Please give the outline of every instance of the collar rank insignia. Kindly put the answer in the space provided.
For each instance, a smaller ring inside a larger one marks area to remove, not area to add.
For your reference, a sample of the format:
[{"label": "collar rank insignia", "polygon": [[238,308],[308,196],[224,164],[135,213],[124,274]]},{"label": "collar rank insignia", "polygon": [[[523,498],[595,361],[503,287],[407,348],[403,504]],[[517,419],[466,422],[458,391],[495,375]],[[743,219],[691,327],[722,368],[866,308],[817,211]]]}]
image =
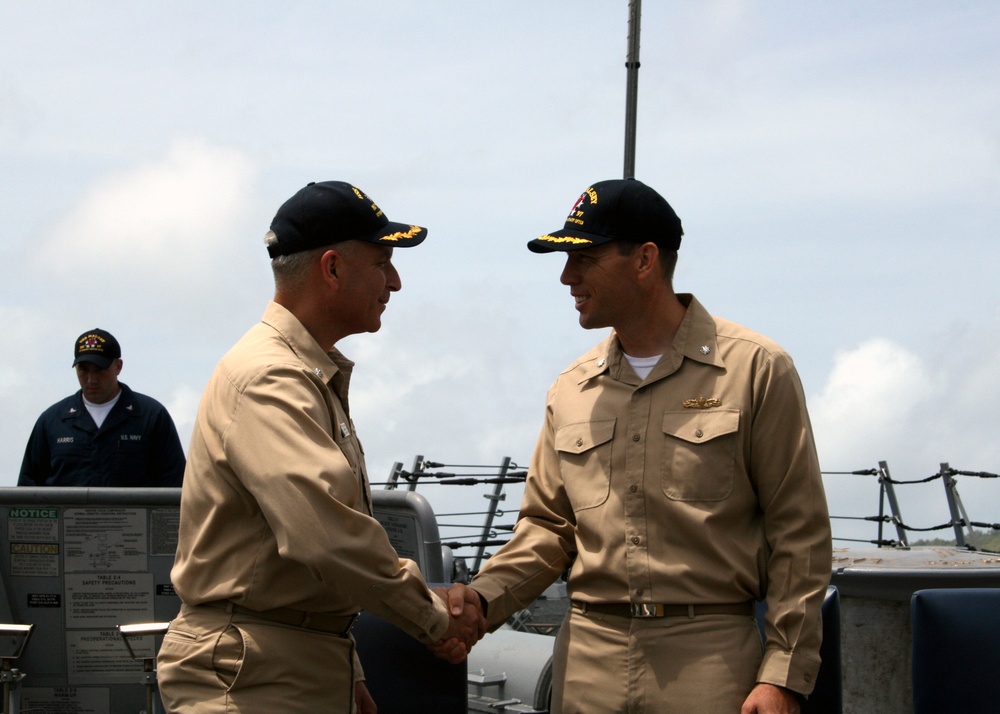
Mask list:
[{"label": "collar rank insignia", "polygon": [[696,399],[685,400],[681,405],[685,408],[700,409],[707,409],[721,406],[722,402],[717,399],[707,399],[703,396],[700,396]]}]

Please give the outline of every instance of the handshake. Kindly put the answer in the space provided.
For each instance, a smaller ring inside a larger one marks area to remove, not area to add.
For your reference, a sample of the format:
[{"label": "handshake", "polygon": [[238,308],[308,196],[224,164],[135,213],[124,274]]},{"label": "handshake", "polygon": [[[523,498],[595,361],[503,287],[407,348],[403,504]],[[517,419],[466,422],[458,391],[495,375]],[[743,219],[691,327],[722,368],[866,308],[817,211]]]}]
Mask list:
[{"label": "handshake", "polygon": [[443,600],[448,608],[451,617],[448,628],[440,640],[428,647],[435,655],[453,664],[459,663],[466,659],[473,646],[486,634],[488,623],[484,615],[479,593],[461,583],[455,583],[449,588],[434,588],[432,592]]}]

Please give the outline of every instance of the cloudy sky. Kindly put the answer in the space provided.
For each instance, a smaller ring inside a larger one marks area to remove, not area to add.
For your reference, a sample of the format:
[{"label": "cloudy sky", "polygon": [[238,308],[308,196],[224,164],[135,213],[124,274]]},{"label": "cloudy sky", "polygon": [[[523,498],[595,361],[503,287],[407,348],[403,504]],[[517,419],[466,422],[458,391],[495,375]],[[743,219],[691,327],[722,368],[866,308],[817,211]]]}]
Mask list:
[{"label": "cloudy sky", "polygon": [[[375,482],[418,454],[450,464],[527,463],[541,422],[545,390],[560,369],[604,335],[579,328],[568,289],[558,283],[562,258],[528,253],[525,241],[560,227],[572,203],[591,182],[623,175],[627,0],[299,2],[72,2],[0,0],[0,255],[6,268],[0,300],[8,366],[0,373],[0,485],[14,485],[27,435],[41,410],[78,388],[70,364],[74,337],[97,325],[114,333],[124,346],[123,382],[166,403],[186,445],[201,391],[217,359],[259,318],[273,290],[262,237],[277,206],[310,180],[348,179],[372,195],[391,219],[429,227],[427,243],[396,255],[404,289],[392,299],[379,334],[351,337],[339,346],[358,363],[351,402]],[[868,469],[885,459],[896,479],[924,478],[946,461],[959,470],[1000,472],[1000,287],[1000,4],[991,0],[794,2],[682,0],[643,4],[636,175],[668,197],[687,229],[674,286],[696,294],[709,310],[769,335],[792,353],[806,387],[824,471]],[[827,475],[826,485],[834,514],[875,514],[879,487],[872,478]],[[948,520],[940,482],[899,491],[905,521],[920,527]],[[997,483],[965,478],[958,485],[972,520],[999,522]],[[857,523],[837,522],[835,532],[858,536]],[[431,487],[426,493],[440,511],[451,505]]]}]

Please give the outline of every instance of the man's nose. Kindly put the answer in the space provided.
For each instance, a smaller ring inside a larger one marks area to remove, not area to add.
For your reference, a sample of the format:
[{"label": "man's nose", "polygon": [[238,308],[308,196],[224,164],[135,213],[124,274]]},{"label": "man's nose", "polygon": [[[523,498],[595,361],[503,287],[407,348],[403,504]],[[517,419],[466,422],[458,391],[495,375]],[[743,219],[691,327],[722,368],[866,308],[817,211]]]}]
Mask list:
[{"label": "man's nose", "polygon": [[577,282],[577,277],[576,272],[572,270],[568,260],[562,271],[560,277],[560,282],[565,285],[571,285]]},{"label": "man's nose", "polygon": [[401,290],[401,279],[398,272],[395,267],[390,265],[390,269],[387,278],[387,287],[390,291],[395,292]]}]

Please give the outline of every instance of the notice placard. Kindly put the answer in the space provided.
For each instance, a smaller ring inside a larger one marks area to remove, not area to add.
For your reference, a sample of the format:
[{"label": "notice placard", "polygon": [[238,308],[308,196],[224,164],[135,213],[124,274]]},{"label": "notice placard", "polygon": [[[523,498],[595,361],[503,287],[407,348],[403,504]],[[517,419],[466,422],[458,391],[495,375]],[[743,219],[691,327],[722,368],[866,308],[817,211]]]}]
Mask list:
[{"label": "notice placard", "polygon": [[35,577],[41,576],[57,577],[59,573],[59,561],[60,547],[58,543],[34,543],[10,542],[10,568],[12,576]]},{"label": "notice placard", "polygon": [[154,577],[152,573],[88,573],[84,574],[68,573],[65,577],[65,591],[66,627],[70,629],[114,627],[118,625],[154,620]]},{"label": "notice placard", "polygon": [[93,508],[65,509],[64,514],[64,565],[66,573],[102,570],[127,571],[141,571],[147,569],[147,522],[145,509],[102,507]]},{"label": "notice placard", "polygon": [[58,541],[59,512],[57,507],[18,506],[9,508],[7,513],[8,521],[8,541],[47,542],[52,543]]},{"label": "notice placard", "polygon": [[421,553],[420,544],[417,535],[418,528],[416,516],[408,512],[391,512],[382,511],[374,513],[376,518],[385,530],[392,546],[400,557],[416,560],[419,565]]},{"label": "notice placard", "polygon": [[45,714],[107,714],[110,710],[110,693],[108,687],[23,687],[20,692],[20,706],[18,710],[22,712],[45,712]]},{"label": "notice placard", "polygon": [[86,630],[67,632],[66,644],[67,648],[68,682],[73,683],[83,683],[94,680],[110,683],[133,683],[139,681],[137,674],[142,671],[142,662],[132,659],[125,644],[117,630]]}]

